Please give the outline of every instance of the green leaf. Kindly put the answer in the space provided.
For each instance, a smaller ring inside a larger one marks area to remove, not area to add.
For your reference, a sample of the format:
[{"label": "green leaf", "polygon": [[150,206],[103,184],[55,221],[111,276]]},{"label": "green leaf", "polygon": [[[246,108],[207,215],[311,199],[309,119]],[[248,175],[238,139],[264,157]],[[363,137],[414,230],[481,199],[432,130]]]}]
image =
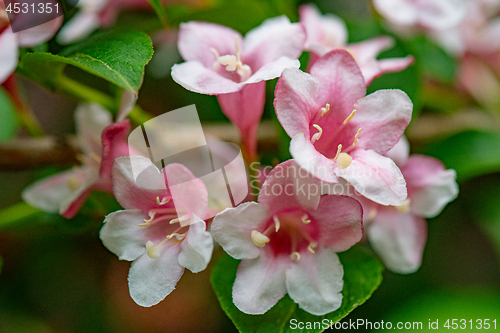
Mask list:
[{"label": "green leaf", "polygon": [[8,141],[14,137],[17,131],[18,127],[18,121],[15,110],[6,91],[0,86],[0,142],[4,141]]},{"label": "green leaf", "polygon": [[444,163],[446,167],[454,169],[457,173],[457,179],[460,181],[480,175],[500,171],[500,133],[494,132],[466,131],[452,136],[436,143],[424,150],[425,154],[438,158]]},{"label": "green leaf", "polygon": [[148,1],[151,5],[165,28],[168,28],[168,19],[166,13],[162,4],[160,0],[148,0]]},{"label": "green leaf", "polygon": [[[334,323],[341,320],[355,308],[364,303],[378,287],[382,280],[382,266],[378,260],[360,248],[354,247],[349,250],[339,254],[344,270],[344,285],[342,306],[337,310],[323,316],[315,316],[304,311],[286,295],[271,309],[263,315],[247,315],[238,310],[232,301],[232,286],[236,276],[236,272],[239,262],[228,255],[224,255],[216,262],[211,275],[211,282],[222,308],[231,319],[240,332],[246,333],[255,332],[299,332],[296,329],[292,330],[290,326],[290,320],[295,319],[299,322],[320,322],[325,319]],[[324,328],[313,330],[307,330],[307,332],[322,332]]]},{"label": "green leaf", "polygon": [[142,84],[145,65],[150,61],[153,54],[151,39],[144,33],[133,31],[110,33],[100,34],[64,50],[58,55],[36,52],[23,55],[20,62],[20,73],[46,86],[50,89],[55,90],[59,87],[65,66],[69,64],[102,78],[120,87],[132,92],[137,93]]},{"label": "green leaf", "polygon": [[27,203],[22,202],[17,204],[16,204],[7,208],[0,210],[0,230],[20,222],[25,222],[28,218],[40,213],[40,210],[37,209],[27,204]]}]

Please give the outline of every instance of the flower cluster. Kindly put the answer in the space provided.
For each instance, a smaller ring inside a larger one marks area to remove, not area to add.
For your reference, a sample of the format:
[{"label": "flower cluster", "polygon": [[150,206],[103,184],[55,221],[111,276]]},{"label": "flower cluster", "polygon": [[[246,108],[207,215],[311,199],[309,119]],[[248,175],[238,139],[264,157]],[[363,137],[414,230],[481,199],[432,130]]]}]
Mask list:
[{"label": "flower cluster", "polygon": [[[367,87],[373,79],[385,73],[403,70],[414,62],[412,57],[377,60],[378,54],[393,44],[388,36],[348,45],[345,25],[337,16],[323,15],[312,5],[300,7],[300,22],[292,23],[285,16],[269,19],[243,36],[229,28],[212,23],[190,22],[180,25],[178,48],[185,62],[173,66],[171,72],[173,80],[188,90],[201,94],[216,95],[221,109],[239,130],[247,164],[257,160],[257,130],[265,105],[266,81],[278,78],[274,98],[276,117],[291,140],[289,149],[293,158],[276,166],[264,177],[258,198],[249,197],[237,207],[213,203],[203,179],[185,165],[173,163],[159,167],[124,141],[130,128],[128,120],[112,123],[110,114],[95,105],[81,105],[76,113],[83,166],[35,183],[24,191],[24,200],[46,211],[59,211],[65,218],[74,216],[92,189],[112,192],[124,209],[107,215],[99,236],[103,244],[120,259],[132,262],[128,280],[131,297],[141,306],[154,306],[172,292],[186,268],[195,273],[204,270],[211,259],[215,241],[233,258],[241,260],[232,291],[233,303],[246,314],[264,314],[287,294],[304,310],[317,316],[337,310],[343,302],[344,266],[337,255],[363,240],[363,233],[388,268],[398,273],[410,273],[419,268],[426,239],[426,218],[436,216],[458,193],[455,171],[447,169],[436,159],[419,155],[411,155],[403,134],[411,119],[413,106],[409,97],[401,90],[379,90],[367,96]],[[74,20],[87,20],[92,29],[99,7],[90,14],[91,2],[81,1],[82,10]],[[299,57],[306,50],[311,54],[307,72],[300,70]],[[423,15],[405,20],[422,26],[431,21]],[[302,193],[312,185],[320,185],[321,191]],[[376,1],[378,8],[398,1]],[[436,5],[444,13],[449,5]],[[247,178],[237,181],[247,187]]]}]

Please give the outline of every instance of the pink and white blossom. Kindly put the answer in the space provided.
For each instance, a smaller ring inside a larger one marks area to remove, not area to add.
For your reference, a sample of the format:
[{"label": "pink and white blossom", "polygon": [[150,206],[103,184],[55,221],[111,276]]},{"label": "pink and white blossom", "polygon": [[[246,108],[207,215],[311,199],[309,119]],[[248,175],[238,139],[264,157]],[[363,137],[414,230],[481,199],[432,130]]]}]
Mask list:
[{"label": "pink and white blossom", "polygon": [[305,33],[301,24],[291,22],[284,16],[266,20],[261,26],[252,30],[244,37],[232,29],[215,24],[202,22],[190,22],[181,24],[180,28],[178,44],[179,51],[186,62],[174,65],[171,73],[174,80],[188,90],[203,94],[216,95],[222,110],[228,117],[240,130],[243,143],[248,158],[252,160],[256,158],[256,135],[257,127],[263,112],[265,99],[265,81],[279,77],[285,68],[298,68],[300,64],[297,58],[302,54],[305,38]]},{"label": "pink and white blossom", "polygon": [[[169,164],[160,172],[148,158],[140,156],[117,157],[112,169],[113,191],[118,201],[125,209],[108,215],[100,232],[100,237],[106,247],[122,260],[133,261],[128,276],[130,296],[139,305],[148,307],[158,303],[174,290],[186,267],[194,273],[204,270],[211,258],[214,243],[203,219],[207,209],[207,191],[202,181],[194,176],[187,168],[180,164]],[[189,183],[180,191],[172,192],[168,182]],[[139,177],[135,177],[132,163],[143,170]],[[177,215],[181,210],[185,215]],[[188,220],[188,225],[181,225]]]},{"label": "pink and white blossom", "polygon": [[[41,25],[14,33],[10,25],[9,19],[7,14],[3,0],[0,0],[0,84],[4,82],[16,69],[18,62],[19,53],[18,49],[21,47],[31,47],[45,42],[52,38],[62,24],[62,16]],[[13,19],[18,20],[24,20],[29,18],[28,14],[24,14],[20,13]]]},{"label": "pink and white blossom", "polygon": [[408,157],[408,144],[404,137],[393,150],[389,151],[387,155],[392,157],[396,161],[401,161],[400,167],[407,182],[408,197],[402,205],[394,207],[377,205],[366,200],[358,200],[362,203],[365,213],[365,222],[368,238],[372,246],[388,268],[394,272],[406,274],[414,272],[420,267],[427,236],[427,224],[425,218],[431,218],[436,216],[442,211],[446,204],[455,199],[458,193],[458,188],[455,171],[450,169],[446,170],[443,164],[435,158],[416,154]]},{"label": "pink and white blossom", "polygon": [[97,190],[112,193],[111,178],[111,167],[115,158],[121,156],[129,155],[129,147],[126,140],[130,127],[129,119],[113,124],[111,114],[96,104],[82,104],[77,109],[75,113],[78,140],[83,153],[80,158],[83,165],[36,182],[25,189],[22,194],[23,199],[30,204],[44,211],[58,213],[67,218],[73,217],[78,211],[92,191]]},{"label": "pink and white blossom", "polygon": [[356,190],[371,200],[383,205],[401,205],[407,196],[405,181],[400,170],[392,160],[384,156],[400,139],[411,118],[413,104],[406,94],[400,90],[381,90],[365,97],[366,91],[365,81],[358,66],[350,54],[344,50],[334,50],[321,57],[311,68],[309,75],[297,69],[285,69],[277,84],[274,103],[278,119],[287,133],[291,137],[290,152],[297,163],[319,180],[329,183],[339,183],[339,179],[343,178],[352,184]]},{"label": "pink and white blossom", "polygon": [[362,212],[360,204],[354,199],[343,196],[325,195],[316,200],[307,202],[300,199],[295,192],[300,168],[292,159],[279,165],[270,173],[263,186],[257,202],[244,203],[237,207],[227,209],[217,215],[213,221],[211,231],[214,238],[230,256],[242,260],[238,268],[232,292],[234,304],[243,312],[249,314],[263,314],[271,308],[287,293],[303,310],[315,315],[322,315],[338,309],[342,302],[343,276],[343,268],[336,253],[345,251],[361,239],[362,233]]},{"label": "pink and white blossom", "polygon": [[333,14],[329,13],[322,15],[315,5],[311,4],[303,5],[299,8],[300,22],[304,25],[307,35],[305,50],[311,52],[309,63],[309,68],[320,57],[332,50],[337,49],[344,49],[350,52],[358,64],[365,79],[367,85],[369,85],[373,79],[385,73],[395,72],[403,70],[413,63],[414,59],[411,55],[404,58],[395,58],[379,60],[376,58],[380,52],[393,46],[394,40],[387,36],[383,36],[357,43],[347,44],[348,36],[347,29],[344,22],[338,17]]}]

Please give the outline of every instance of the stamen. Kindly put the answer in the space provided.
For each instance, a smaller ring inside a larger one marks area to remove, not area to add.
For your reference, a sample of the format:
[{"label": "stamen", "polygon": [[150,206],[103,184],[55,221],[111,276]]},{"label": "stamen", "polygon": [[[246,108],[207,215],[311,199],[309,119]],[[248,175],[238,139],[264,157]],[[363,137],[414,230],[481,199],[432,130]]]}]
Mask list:
[{"label": "stamen", "polygon": [[181,234],[175,232],[171,234],[166,237],[166,238],[170,239],[174,237],[179,241],[185,238],[185,237],[187,233],[188,232]]},{"label": "stamen", "polygon": [[402,213],[408,213],[410,211],[410,207],[411,201],[408,197],[401,205],[397,206],[396,207],[397,210]]},{"label": "stamen", "polygon": [[[144,220],[145,224],[150,224],[154,219],[157,213],[156,211],[150,211],[149,213],[150,219],[146,220],[145,218]],[[140,224],[140,226],[143,226],[143,224]]]},{"label": "stamen", "polygon": [[357,111],[354,109],[348,117],[343,121],[343,125],[345,125],[352,120],[352,119],[355,115]]},{"label": "stamen", "polygon": [[308,215],[306,214],[304,215],[303,215],[301,219],[304,224],[308,224],[312,222],[310,221],[312,220],[308,219]]},{"label": "stamen", "polygon": [[310,252],[314,254],[316,252],[312,249],[316,247],[317,247],[317,243],[313,242],[311,242],[308,246],[307,248],[309,252]]},{"label": "stamen", "polygon": [[362,128],[359,128],[354,138],[354,141],[352,146],[355,147],[358,143],[358,139],[360,134],[362,130]]},{"label": "stamen", "polygon": [[340,168],[340,169],[344,169],[351,165],[351,161],[352,163],[352,158],[349,154],[345,153],[341,153],[338,155],[337,162],[337,163]]},{"label": "stamen", "polygon": [[164,196],[160,202],[160,200],[158,196],[156,198],[156,203],[161,206],[162,205],[164,205],[170,201],[170,198],[165,197]]},{"label": "stamen", "polygon": [[333,159],[335,162],[339,156],[339,155],[341,152],[342,148],[342,144],[339,144],[338,147],[335,157]]},{"label": "stamen", "polygon": [[170,238],[166,238],[156,245],[154,245],[154,244],[151,240],[147,241],[146,246],[147,254],[151,259],[155,259],[159,258],[160,254],[158,251],[159,248],[166,243],[169,239]]},{"label": "stamen", "polygon": [[319,132],[313,135],[312,140],[311,138],[311,143],[313,143],[321,138],[323,132],[322,128],[318,125],[316,124],[311,125],[319,131]]},{"label": "stamen", "polygon": [[321,108],[320,110],[321,114],[321,118],[322,117],[328,113],[330,109],[330,104],[327,103],[325,106],[326,107]]},{"label": "stamen", "polygon": [[74,175],[71,175],[67,180],[67,187],[72,191],[76,191],[80,186],[82,183],[82,182],[79,178]]},{"label": "stamen", "polygon": [[216,49],[214,48],[210,48],[210,51],[214,53],[216,57],[216,62],[214,62],[214,69],[217,70],[220,68],[220,64],[219,61],[220,55]]},{"label": "stamen", "polygon": [[299,261],[301,257],[300,253],[295,251],[296,252],[293,252],[290,256],[290,257],[293,261],[295,257],[297,262],[298,261]]},{"label": "stamen", "polygon": [[275,226],[275,232],[278,232],[280,228],[280,222],[277,216],[275,216],[277,215],[273,216],[273,218]]},{"label": "stamen", "polygon": [[256,246],[263,248],[270,240],[267,236],[263,234],[256,230],[252,230],[251,235],[252,240]]},{"label": "stamen", "polygon": [[170,224],[180,223],[186,221],[190,219],[189,215],[185,215],[181,216],[182,217],[172,219],[169,223]]}]

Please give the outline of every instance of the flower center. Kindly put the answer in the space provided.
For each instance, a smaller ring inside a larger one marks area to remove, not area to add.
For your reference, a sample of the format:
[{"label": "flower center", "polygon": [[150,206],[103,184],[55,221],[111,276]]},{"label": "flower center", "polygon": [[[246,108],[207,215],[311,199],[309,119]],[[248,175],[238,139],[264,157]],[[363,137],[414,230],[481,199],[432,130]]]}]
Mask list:
[{"label": "flower center", "polygon": [[[155,225],[160,222],[169,221],[169,225],[191,220],[190,219],[189,215],[183,215],[177,218],[178,210],[172,206],[167,208],[157,208],[149,210],[149,219],[144,219],[144,223],[139,224],[140,227],[149,227]],[[156,246],[152,240],[148,240],[145,245],[149,257],[156,260],[160,255],[159,249],[170,240],[175,238],[175,240],[179,242],[183,241],[187,232],[188,225],[186,226],[182,226],[176,229],[162,240]],[[159,206],[163,206],[169,203],[171,200],[171,196],[166,196],[161,199],[157,196],[156,203]],[[181,233],[182,229],[186,230],[182,233]]]},{"label": "flower center", "polygon": [[[362,130],[360,127],[354,137],[353,143],[342,152],[342,144],[338,144],[337,151],[335,157],[331,159],[336,162],[341,169],[344,169],[351,165],[352,157],[348,153],[354,149],[358,144],[359,140],[359,136]],[[355,115],[357,111],[353,110],[350,114],[342,123],[337,129],[331,137],[330,135],[330,140],[338,135],[343,128],[350,122]],[[313,144],[320,139],[323,134],[323,130],[318,124],[314,124],[311,126],[319,131],[311,136],[311,143]],[[319,110],[320,117],[325,116],[330,110],[330,104],[327,104]]]},{"label": "flower center", "polygon": [[290,211],[283,211],[275,214],[263,225],[267,227],[262,231],[256,230],[252,230],[251,235],[251,239],[256,246],[263,248],[269,244],[276,255],[284,253],[288,254],[292,260],[300,261],[300,251],[307,249],[310,253],[315,253],[314,248],[319,244],[315,240],[318,235],[318,226],[312,222],[308,214],[301,210],[298,209]]},{"label": "flower center", "polygon": [[213,66],[215,71],[219,70],[221,65],[225,67],[226,71],[231,72],[236,72],[240,76],[240,80],[243,81],[247,80],[252,74],[251,68],[247,65],[242,63],[241,58],[241,51],[239,47],[237,37],[235,37],[235,41],[236,55],[228,54],[221,56],[218,51],[214,47],[209,49],[216,55],[216,60]]}]

